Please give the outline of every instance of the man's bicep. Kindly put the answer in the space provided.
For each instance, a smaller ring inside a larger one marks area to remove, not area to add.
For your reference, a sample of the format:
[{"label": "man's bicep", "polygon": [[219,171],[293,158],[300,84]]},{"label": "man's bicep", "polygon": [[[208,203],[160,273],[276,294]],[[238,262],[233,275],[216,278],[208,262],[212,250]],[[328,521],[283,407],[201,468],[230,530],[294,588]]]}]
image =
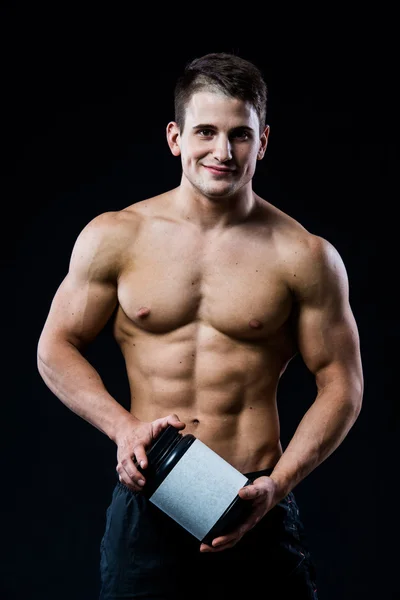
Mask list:
[{"label": "man's bicep", "polygon": [[353,315],[349,307],[341,312],[337,310],[333,311],[325,307],[309,307],[305,306],[300,309],[299,314],[297,333],[299,351],[306,365],[312,373],[316,375],[318,386],[322,387],[334,379],[341,378],[348,378],[353,373],[360,373],[361,367],[359,351],[359,338],[357,326]]},{"label": "man's bicep", "polygon": [[312,373],[316,374],[318,387],[322,387],[334,379],[340,378],[348,380],[352,379],[362,379],[359,336],[357,324],[349,302],[349,289],[347,275],[342,259],[332,246],[325,244],[317,255],[309,281],[309,285],[305,285],[300,295],[298,306],[297,339],[299,350],[305,363]]},{"label": "man's bicep", "polygon": [[117,304],[117,294],[116,285],[111,282],[92,280],[81,281],[69,272],[58,289],[52,301],[50,309],[41,337],[67,341],[79,348],[91,342],[102,330],[111,316]]},{"label": "man's bicep", "polygon": [[77,239],[72,252],[68,273],[55,293],[41,336],[39,346],[43,348],[47,342],[67,341],[79,348],[91,342],[103,328],[111,316],[117,303],[118,258],[119,252],[114,240],[116,236],[110,226],[110,216],[102,215],[91,222],[80,234]]}]

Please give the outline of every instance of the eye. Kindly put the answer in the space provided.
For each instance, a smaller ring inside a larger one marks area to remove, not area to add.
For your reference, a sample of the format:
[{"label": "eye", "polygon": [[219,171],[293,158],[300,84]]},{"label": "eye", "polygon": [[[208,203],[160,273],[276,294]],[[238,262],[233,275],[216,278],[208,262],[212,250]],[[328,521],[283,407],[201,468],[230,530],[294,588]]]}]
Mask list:
[{"label": "eye", "polygon": [[241,140],[245,141],[251,138],[251,136],[248,130],[240,129],[232,133],[232,138]]},{"label": "eye", "polygon": [[210,129],[206,128],[202,129],[197,131],[198,135],[199,135],[202,137],[212,137],[214,133],[214,131]]}]

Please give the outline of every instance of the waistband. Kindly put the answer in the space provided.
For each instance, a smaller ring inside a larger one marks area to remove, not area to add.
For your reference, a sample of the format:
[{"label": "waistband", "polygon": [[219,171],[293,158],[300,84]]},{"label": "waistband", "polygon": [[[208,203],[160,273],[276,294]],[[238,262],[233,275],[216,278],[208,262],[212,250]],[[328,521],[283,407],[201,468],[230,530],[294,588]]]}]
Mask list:
[{"label": "waistband", "polygon": [[264,476],[268,476],[272,473],[273,469],[274,468],[267,468],[262,470],[253,472],[245,473],[243,475],[249,479],[254,480],[259,477]]}]

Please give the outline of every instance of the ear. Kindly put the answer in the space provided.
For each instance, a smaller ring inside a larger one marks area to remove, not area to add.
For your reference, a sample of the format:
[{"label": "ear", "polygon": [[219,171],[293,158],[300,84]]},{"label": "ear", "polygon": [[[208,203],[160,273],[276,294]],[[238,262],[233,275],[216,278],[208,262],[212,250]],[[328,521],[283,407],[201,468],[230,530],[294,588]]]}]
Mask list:
[{"label": "ear", "polygon": [[259,150],[257,156],[257,160],[262,160],[266,151],[267,146],[268,142],[270,127],[271,126],[267,125],[264,130],[264,131],[260,137],[260,143]]},{"label": "ear", "polygon": [[169,122],[166,129],[167,142],[171,151],[174,156],[179,156],[181,152],[180,147],[180,131],[179,127],[176,122]]}]

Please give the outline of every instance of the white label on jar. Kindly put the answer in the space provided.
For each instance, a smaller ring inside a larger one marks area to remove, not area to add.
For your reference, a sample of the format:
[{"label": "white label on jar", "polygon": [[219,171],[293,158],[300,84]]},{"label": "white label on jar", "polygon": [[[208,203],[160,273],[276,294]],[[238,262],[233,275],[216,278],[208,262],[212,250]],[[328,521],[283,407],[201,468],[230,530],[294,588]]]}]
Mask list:
[{"label": "white label on jar", "polygon": [[151,502],[200,540],[206,535],[226,510],[237,495],[239,489],[245,485],[247,478],[202,442],[196,439],[150,498]]}]

